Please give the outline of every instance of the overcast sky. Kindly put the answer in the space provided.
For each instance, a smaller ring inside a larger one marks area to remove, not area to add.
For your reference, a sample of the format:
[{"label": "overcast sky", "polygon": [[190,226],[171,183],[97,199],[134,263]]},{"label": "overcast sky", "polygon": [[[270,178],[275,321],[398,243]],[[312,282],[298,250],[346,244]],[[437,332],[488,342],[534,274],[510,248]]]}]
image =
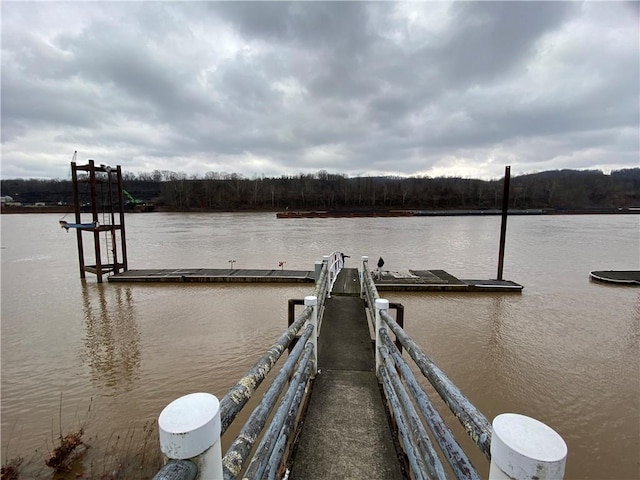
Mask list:
[{"label": "overcast sky", "polygon": [[609,170],[639,167],[640,133],[640,11],[638,2],[422,2],[418,3],[284,2],[6,2],[2,1],[2,52],[1,63],[2,177],[69,178],[69,164],[76,149],[79,164],[90,158],[134,173],[164,170],[203,175],[209,171],[271,176],[325,171],[350,175],[416,175],[500,178],[509,163],[514,174],[564,168]]}]

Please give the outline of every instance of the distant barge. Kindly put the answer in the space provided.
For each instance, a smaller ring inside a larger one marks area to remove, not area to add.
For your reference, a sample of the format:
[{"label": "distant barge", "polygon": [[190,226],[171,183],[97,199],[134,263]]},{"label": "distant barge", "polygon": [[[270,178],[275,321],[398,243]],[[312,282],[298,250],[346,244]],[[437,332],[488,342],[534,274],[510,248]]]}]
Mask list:
[{"label": "distant barge", "polygon": [[[462,209],[440,210],[347,210],[321,210],[303,211],[289,210],[277,213],[275,217],[286,219],[317,218],[343,218],[366,217],[402,217],[425,216],[471,216],[476,215],[480,216],[501,215],[501,209]],[[640,208],[618,208],[616,209],[596,209],[574,210],[530,209],[509,209],[508,215],[557,215],[596,214],[640,214]]]},{"label": "distant barge", "polygon": [[415,215],[414,211],[404,210],[327,210],[325,211],[290,211],[280,212],[276,214],[276,218],[338,218],[369,217],[406,217]]}]

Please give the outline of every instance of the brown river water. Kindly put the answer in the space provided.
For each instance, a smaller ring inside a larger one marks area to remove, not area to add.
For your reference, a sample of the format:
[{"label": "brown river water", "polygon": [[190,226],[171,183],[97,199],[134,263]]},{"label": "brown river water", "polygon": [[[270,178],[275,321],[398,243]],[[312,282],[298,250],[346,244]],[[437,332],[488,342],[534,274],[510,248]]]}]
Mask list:
[{"label": "brown river water", "polygon": [[[313,285],[260,285],[97,284],[94,276],[79,280],[75,235],[58,228],[59,215],[2,215],[1,220],[1,419],[2,461],[23,456],[23,478],[56,478],[42,465],[57,435],[83,427],[89,448],[75,470],[92,479],[113,468],[113,456],[136,453],[142,444],[155,454],[155,420],[164,406],[183,394],[202,391],[222,396],[287,327],[287,300],[312,294]],[[405,304],[405,330],[490,420],[502,412],[517,412],[537,418],[560,432],[568,446],[566,479],[640,479],[640,288],[600,285],[589,280],[589,270],[640,269],[640,216],[634,215],[509,217],[504,277],[524,285],[523,294],[383,293],[384,298]],[[351,256],[346,265],[355,268],[361,255],[385,259],[385,270],[443,269],[460,278],[490,279],[496,275],[500,217],[435,217],[277,220],[274,214],[192,214],[154,213],[126,215],[129,268],[227,268],[233,259],[235,268],[275,269],[282,260],[287,269],[313,269],[314,262],[338,249]],[[488,473],[488,463],[475,453],[471,457],[483,477]],[[126,478],[148,478],[148,473],[138,472]]]}]

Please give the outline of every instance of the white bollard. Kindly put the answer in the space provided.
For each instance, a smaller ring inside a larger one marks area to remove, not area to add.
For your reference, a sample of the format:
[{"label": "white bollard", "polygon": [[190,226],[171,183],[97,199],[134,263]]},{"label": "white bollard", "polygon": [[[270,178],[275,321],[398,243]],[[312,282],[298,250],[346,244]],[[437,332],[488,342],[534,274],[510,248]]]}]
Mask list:
[{"label": "white bollard", "polygon": [[313,331],[311,335],[311,339],[313,346],[313,354],[312,358],[314,363],[314,367],[311,374],[311,378],[315,378],[318,367],[317,352],[318,325],[317,296],[306,296],[304,299],[304,306],[313,306],[313,311],[311,317],[308,322],[313,325]]},{"label": "white bollard", "polygon": [[376,376],[378,376],[378,371],[379,367],[383,362],[382,356],[379,351],[379,347],[381,344],[381,337],[379,332],[383,324],[380,312],[383,310],[388,312],[389,306],[389,301],[385,299],[375,299],[375,347],[376,369]]},{"label": "white bollard", "polygon": [[506,413],[497,416],[493,421],[493,432],[490,450],[492,457],[489,474],[489,479],[502,480],[529,480],[534,479],[561,480],[564,475],[567,452],[567,447],[561,436],[549,426],[535,419],[522,415],[511,413]]},{"label": "white bollard", "polygon": [[188,459],[195,463],[198,468],[197,479],[218,480],[223,478],[221,443],[220,438],[221,430],[220,407],[219,400],[213,395],[206,393],[193,393],[176,399],[165,407],[158,418],[160,447],[166,458],[179,460]]}]

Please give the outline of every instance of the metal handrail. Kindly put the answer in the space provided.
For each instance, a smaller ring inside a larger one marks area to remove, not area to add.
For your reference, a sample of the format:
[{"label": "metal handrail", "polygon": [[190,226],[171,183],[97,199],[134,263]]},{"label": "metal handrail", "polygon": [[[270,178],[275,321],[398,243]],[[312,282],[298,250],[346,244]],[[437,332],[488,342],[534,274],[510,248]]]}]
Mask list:
[{"label": "metal handrail", "polygon": [[385,330],[381,335],[383,343],[381,347],[385,363],[393,371],[398,370],[408,387],[422,415],[425,419],[448,463],[458,478],[473,479],[480,479],[478,474],[442,417],[431,401],[423,387],[419,384],[408,364],[390,338]]},{"label": "metal handrail", "polygon": [[153,478],[152,480],[195,480],[198,472],[198,468],[195,463],[190,460],[182,459],[184,460],[171,460],[166,463]]},{"label": "metal handrail", "polygon": [[309,378],[312,372],[312,364],[308,363],[303,372],[303,379],[299,382],[288,410],[278,437],[277,442],[270,457],[265,473],[269,480],[275,480],[275,476],[278,468],[284,458],[287,440],[296,425],[296,421],[298,417],[298,413],[302,404],[302,400],[306,391],[306,386]]},{"label": "metal handrail", "polygon": [[[259,404],[253,411],[245,423],[240,432],[223,457],[224,478],[228,480],[235,478],[240,472],[268,418],[300,357],[313,331],[312,325],[308,325],[305,329],[300,340],[279,372],[263,396]],[[305,353],[306,358],[310,357],[310,353]]]},{"label": "metal handrail", "polygon": [[329,296],[332,289],[336,279],[339,273],[344,266],[344,256],[342,252],[334,251],[328,258],[328,266],[327,264],[329,275]]},{"label": "metal handrail", "polygon": [[314,295],[318,300],[318,313],[319,323],[324,311],[324,307],[325,301],[328,295],[329,283],[329,271],[327,262],[323,261],[323,265],[320,273],[316,281],[316,285],[314,291]]},{"label": "metal handrail", "polygon": [[[256,452],[248,467],[244,478],[263,478],[264,473],[271,462],[270,461],[283,429],[287,415],[299,390],[303,390],[311,374],[312,362],[310,362],[313,351],[313,347],[310,341],[305,346],[305,352],[299,363],[295,373],[291,380],[290,385],[274,417],[257,448]],[[297,403],[299,408],[301,400],[301,396]],[[298,412],[296,408],[293,412]]]},{"label": "metal handrail", "polygon": [[459,389],[420,348],[397,324],[387,312],[381,312],[382,317],[418,366],[423,374],[433,386],[452,412],[456,416],[467,433],[488,459],[491,458],[490,448],[492,429],[490,422],[466,397]]},{"label": "metal handrail", "polygon": [[308,307],[297,317],[295,321],[270,348],[245,374],[228,392],[220,401],[220,405],[222,428],[222,435],[226,430],[262,382],[301,328],[310,317],[312,313],[312,309]]},{"label": "metal handrail", "polygon": [[[444,478],[441,464],[425,439],[424,427],[414,423],[417,417],[413,403],[418,406],[440,448],[457,478],[472,479],[480,479],[479,475],[429,399],[426,393],[416,380],[411,370],[387,333],[386,328],[382,324],[378,335],[382,344],[376,345],[382,361],[378,366],[378,374],[391,409],[398,424],[399,433],[403,440],[408,460],[414,474],[418,478]],[[491,459],[490,447],[492,430],[491,425],[486,418],[464,395],[405,332],[386,310],[379,310],[380,318],[394,334],[397,340],[407,351],[422,373],[426,377],[460,422],[467,433],[487,458]],[[368,259],[363,256],[361,273],[362,293],[368,305],[374,333],[376,331],[374,307],[380,298],[372,274],[368,267]],[[404,379],[415,401],[410,400],[400,377]]]},{"label": "metal handrail", "polygon": [[[231,390],[221,401],[221,411],[224,419],[227,405],[239,405],[238,399],[244,402],[239,411],[249,398],[246,394],[250,390],[252,395],[259,382],[251,390],[246,388],[246,379],[250,385],[259,377],[261,382],[281,354],[285,347],[290,345],[296,335],[300,336],[280,371],[246,422],[241,431],[223,457],[223,471],[225,480],[234,479],[240,474],[249,455],[264,428],[266,422],[281,395],[287,380],[290,384],[280,403],[275,415],[266,429],[244,476],[250,478],[263,476],[267,470],[274,470],[270,466],[279,456],[280,449],[275,449],[276,445],[286,441],[294,426],[291,420],[284,422],[290,415],[295,420],[307,384],[318,365],[310,361],[316,344],[310,340],[314,330],[310,324],[299,334],[300,329],[313,313],[313,307],[307,307],[283,335],[273,348],[279,353],[277,358],[267,352],[262,361],[257,363],[237,385],[245,387]],[[325,258],[314,291],[317,302],[315,307],[318,332],[324,309],[325,299],[329,296],[332,285],[343,264],[342,255],[338,252],[331,255],[331,263]],[[234,403],[224,401],[228,398]]]},{"label": "metal handrail", "polygon": [[[296,319],[271,347],[245,374],[228,392],[220,401],[221,435],[225,432],[279,359],[286,348],[290,345],[304,325],[310,318],[313,312],[313,307],[306,307]],[[164,465],[153,478],[153,480],[193,480],[197,474],[197,467],[191,460],[171,460]],[[251,449],[252,443],[244,457],[240,460],[238,469],[234,469],[234,461],[228,458],[223,460],[223,471],[225,478],[236,478],[231,472],[240,472],[243,463]],[[287,361],[291,360],[293,364],[300,356],[304,342],[297,342],[300,347],[297,351],[292,351]],[[307,328],[301,337],[308,340],[311,329]],[[245,446],[239,441],[240,445],[236,444],[239,438],[236,438],[235,447],[242,452]],[[281,370],[290,369],[286,362]],[[279,382],[278,376],[273,383]]]},{"label": "metal handrail", "polygon": [[[401,437],[403,441],[404,450],[408,458],[411,469],[416,479],[424,479],[433,478],[440,479],[445,478],[442,466],[421,423],[416,419],[417,415],[409,402],[403,396],[401,401],[398,396],[402,389],[393,384],[398,381],[397,375],[389,373],[388,365],[380,365],[379,374],[382,380],[384,392],[394,416]],[[414,441],[413,436],[416,432],[421,441]]]},{"label": "metal handrail", "polygon": [[[368,258],[364,257],[362,261],[361,283],[366,302],[370,312],[373,312],[375,300],[380,298],[372,275],[368,267]],[[375,331],[374,315],[369,315],[372,327]]]}]

